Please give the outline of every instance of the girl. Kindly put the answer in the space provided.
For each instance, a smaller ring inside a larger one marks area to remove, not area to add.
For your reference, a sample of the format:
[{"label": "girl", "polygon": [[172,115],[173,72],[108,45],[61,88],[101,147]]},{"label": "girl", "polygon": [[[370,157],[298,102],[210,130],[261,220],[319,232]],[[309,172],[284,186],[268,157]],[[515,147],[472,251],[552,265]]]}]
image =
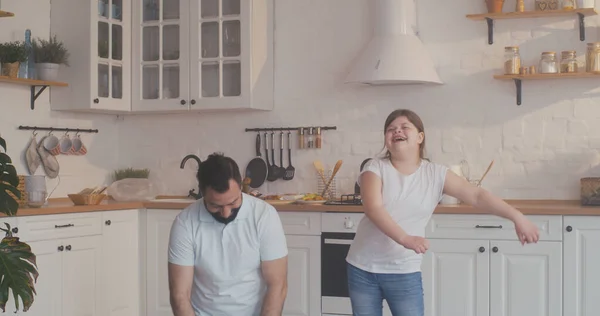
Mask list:
[{"label": "girl", "polygon": [[382,301],[386,300],[394,316],[424,316],[424,307],[421,271],[422,254],[426,252],[429,245],[424,236],[425,227],[443,194],[453,196],[468,204],[514,222],[517,235],[522,244],[537,242],[539,237],[538,229],[522,213],[483,189],[472,185],[442,165],[430,162],[424,158],[425,136],[423,123],[417,114],[409,110],[401,109],[392,112],[385,121],[384,130],[386,153],[384,157],[373,159],[366,164],[358,179],[361,190],[365,216],[357,228],[357,232],[346,259],[348,277],[349,293],[354,315],[382,316]]}]

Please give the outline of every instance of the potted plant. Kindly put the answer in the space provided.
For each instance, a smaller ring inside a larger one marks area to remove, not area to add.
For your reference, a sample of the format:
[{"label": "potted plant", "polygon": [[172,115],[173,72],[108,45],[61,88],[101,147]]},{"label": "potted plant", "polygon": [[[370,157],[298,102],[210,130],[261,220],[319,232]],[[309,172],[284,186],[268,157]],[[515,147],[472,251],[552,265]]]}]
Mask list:
[{"label": "potted plant", "polygon": [[12,41],[14,42],[0,43],[0,63],[2,66],[2,75],[12,77],[18,77],[20,63],[26,61],[28,54],[28,52],[23,42],[17,41]]},{"label": "potted plant", "polygon": [[54,81],[58,79],[58,71],[61,64],[69,66],[69,53],[68,51],[62,42],[58,41],[56,35],[55,35],[48,40],[40,39],[40,38],[32,40],[32,48],[34,52],[34,56],[36,65],[36,72],[39,80]]},{"label": "potted plant", "polygon": [[[33,254],[29,245],[20,241],[18,237],[14,237],[9,223],[4,223],[6,227],[0,229],[5,232],[5,236],[0,243],[0,280],[2,280],[0,288],[0,308],[5,312],[5,306],[9,296],[9,290],[12,290],[13,298],[18,312],[21,300],[23,304],[22,308],[25,313],[30,308],[34,300],[35,289],[34,284],[37,280],[38,274],[35,254]],[[6,141],[0,136],[0,212],[10,216],[16,216],[19,206],[16,199],[20,199],[21,193],[17,188],[19,184],[19,179],[15,168],[10,157],[6,154]]]}]

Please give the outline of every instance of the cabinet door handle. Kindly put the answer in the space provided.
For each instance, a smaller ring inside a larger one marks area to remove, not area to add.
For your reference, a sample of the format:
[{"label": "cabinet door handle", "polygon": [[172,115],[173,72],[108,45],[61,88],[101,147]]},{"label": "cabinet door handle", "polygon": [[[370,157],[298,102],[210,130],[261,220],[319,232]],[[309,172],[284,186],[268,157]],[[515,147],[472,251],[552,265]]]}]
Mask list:
[{"label": "cabinet door handle", "polygon": [[479,248],[479,252],[483,253],[484,251],[485,253],[485,246],[484,248],[483,246]]},{"label": "cabinet door handle", "polygon": [[572,230],[572,226],[567,226],[566,229],[567,232],[571,232]]},{"label": "cabinet door handle", "polygon": [[18,227],[14,227],[13,229],[12,227],[12,231],[11,229],[12,233],[18,233]]},{"label": "cabinet door handle", "polygon": [[70,251],[71,249],[71,245],[67,245],[66,248],[67,251]]},{"label": "cabinet door handle", "polygon": [[194,99],[193,99],[189,102],[193,105],[197,104],[196,103],[196,100]]},{"label": "cabinet door handle", "polygon": [[476,225],[475,228],[491,228],[502,229],[502,225],[496,225],[498,226],[490,225]]},{"label": "cabinet door handle", "polygon": [[58,250],[59,252],[64,250],[64,248],[62,245],[58,247]]},{"label": "cabinet door handle", "polygon": [[180,102],[181,105],[185,105],[186,104],[186,100],[183,100],[183,98]]},{"label": "cabinet door handle", "polygon": [[498,247],[493,247],[492,250],[495,254],[496,253],[498,252]]},{"label": "cabinet door handle", "polygon": [[111,220],[106,220],[105,223],[108,227],[109,226],[111,225]]},{"label": "cabinet door handle", "polygon": [[99,99],[97,98],[96,98],[92,101],[96,104],[100,103],[99,102]]},{"label": "cabinet door handle", "polygon": [[68,224],[64,225],[55,225],[55,228],[61,228],[74,227],[74,224]]}]

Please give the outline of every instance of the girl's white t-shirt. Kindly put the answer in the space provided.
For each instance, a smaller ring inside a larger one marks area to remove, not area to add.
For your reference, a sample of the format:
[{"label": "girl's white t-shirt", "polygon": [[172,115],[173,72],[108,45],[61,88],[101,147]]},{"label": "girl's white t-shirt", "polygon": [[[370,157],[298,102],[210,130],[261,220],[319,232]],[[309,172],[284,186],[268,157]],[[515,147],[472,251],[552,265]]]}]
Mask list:
[{"label": "girl's white t-shirt", "polygon": [[[374,158],[365,165],[361,174],[365,172],[372,172],[382,179],[382,189],[383,205],[392,218],[409,235],[424,237],[425,228],[432,214],[442,197],[445,178],[448,167],[425,160],[421,160],[421,164],[415,172],[409,175],[402,174],[394,168],[389,159],[383,158]],[[356,267],[372,273],[407,273],[418,272],[421,268],[422,254],[418,254],[412,250],[405,248],[383,233],[366,215],[358,225],[356,234],[347,256],[346,261]],[[360,174],[357,182],[360,186]]]}]

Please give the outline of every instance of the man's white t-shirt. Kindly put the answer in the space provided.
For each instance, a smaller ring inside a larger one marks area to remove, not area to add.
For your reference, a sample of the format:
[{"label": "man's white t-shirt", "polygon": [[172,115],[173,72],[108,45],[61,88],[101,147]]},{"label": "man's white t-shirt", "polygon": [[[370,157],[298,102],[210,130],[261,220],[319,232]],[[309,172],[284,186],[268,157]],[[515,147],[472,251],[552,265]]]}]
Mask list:
[{"label": "man's white t-shirt", "polygon": [[173,222],[170,234],[168,257],[168,262],[185,266],[194,266],[194,277],[191,295],[191,303],[196,315],[260,315],[263,299],[266,292],[266,285],[261,272],[261,261],[268,261],[284,257],[288,253],[286,240],[281,222],[277,212],[269,203],[243,193],[243,202],[236,218],[226,225],[215,220],[205,207],[203,200],[199,200],[182,211]]},{"label": "man's white t-shirt", "polygon": [[[365,172],[372,172],[382,179],[382,189],[383,205],[393,219],[409,235],[424,237],[425,228],[432,214],[442,197],[445,178],[448,168],[422,159],[421,164],[415,172],[409,175],[404,175],[397,171],[388,159],[382,158],[374,158],[365,165],[361,174]],[[347,256],[346,261],[358,268],[373,273],[410,273],[420,271],[421,267],[422,255],[400,245],[383,233],[366,215],[358,225],[356,234]]]}]

